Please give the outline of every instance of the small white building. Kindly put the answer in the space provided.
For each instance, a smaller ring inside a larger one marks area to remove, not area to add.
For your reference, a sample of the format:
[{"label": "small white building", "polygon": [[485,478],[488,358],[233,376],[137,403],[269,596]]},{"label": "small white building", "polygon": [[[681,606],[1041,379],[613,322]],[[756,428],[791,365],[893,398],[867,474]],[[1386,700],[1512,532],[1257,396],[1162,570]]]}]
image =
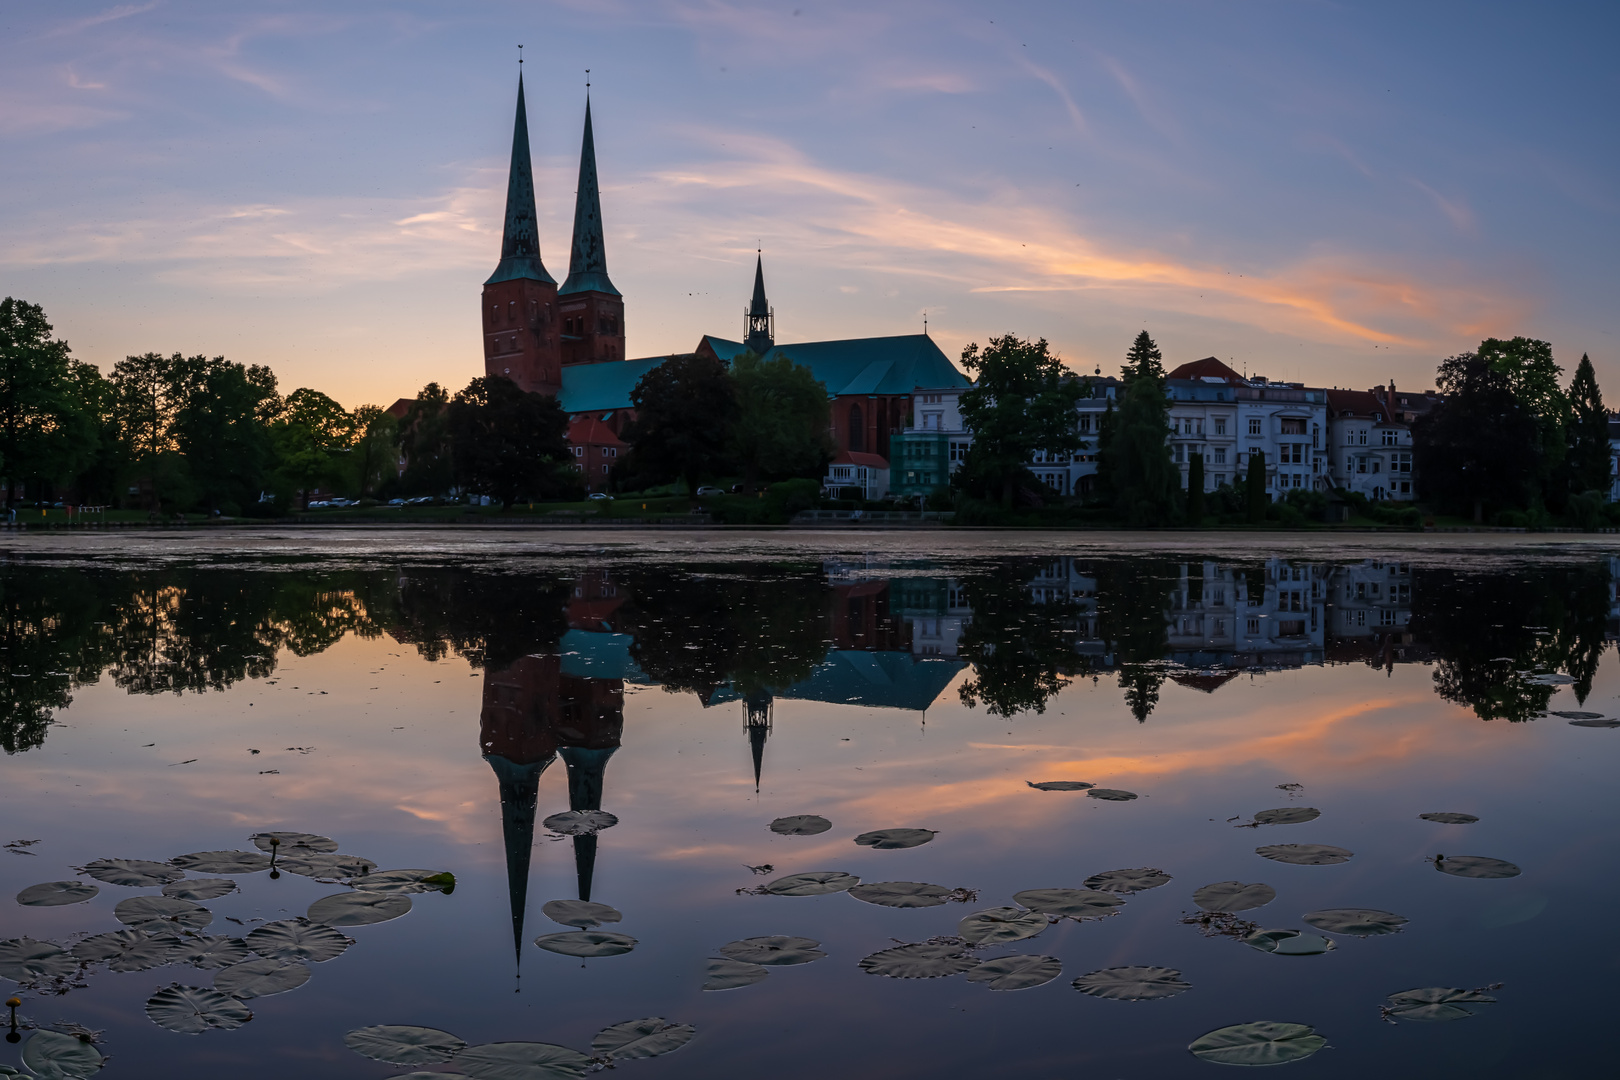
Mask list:
[{"label": "small white building", "polygon": [[831,462],[823,482],[823,489],[834,496],[842,489],[859,488],[862,498],[870,501],[884,499],[889,493],[890,473],[889,463],[879,455],[853,451],[842,451]]},{"label": "small white building", "polygon": [[1441,398],[1432,391],[1400,394],[1392,384],[1366,391],[1332,389],[1327,391],[1330,419],[1330,457],[1332,486],[1364,495],[1368,500],[1412,502],[1417,497],[1413,461],[1413,423],[1440,404]]}]

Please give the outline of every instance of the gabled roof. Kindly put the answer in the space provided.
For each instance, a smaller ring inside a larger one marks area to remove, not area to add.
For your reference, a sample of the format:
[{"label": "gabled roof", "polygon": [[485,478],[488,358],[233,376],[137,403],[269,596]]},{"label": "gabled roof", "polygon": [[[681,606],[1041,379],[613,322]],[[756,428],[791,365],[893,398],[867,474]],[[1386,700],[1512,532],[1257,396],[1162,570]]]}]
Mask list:
[{"label": "gabled roof", "polygon": [[1245,382],[1241,375],[1216,358],[1212,356],[1181,365],[1168,373],[1166,378],[1183,380],[1220,379],[1236,384]]},{"label": "gabled roof", "polygon": [[1376,415],[1379,419],[1375,422],[1399,426],[1399,422],[1390,415],[1390,411],[1377,395],[1367,391],[1329,389],[1325,391],[1330,419],[1353,418],[1372,421]]},{"label": "gabled roof", "polygon": [[[764,353],[766,361],[786,357],[810,369],[813,375],[826,386],[830,398],[845,395],[910,395],[917,387],[942,388],[965,387],[971,384],[928,335],[920,334],[779,344]],[[746,350],[746,345],[707,334],[703,340],[721,360],[729,362]]]},{"label": "gabled roof", "polygon": [[563,366],[559,400],[564,410],[570,413],[598,413],[631,407],[630,395],[641,376],[666,361],[667,355],[645,358]]},{"label": "gabled roof", "polygon": [[864,452],[842,451],[832,459],[831,465],[853,465],[879,469],[886,469],[890,467],[888,461],[879,455]]},{"label": "gabled roof", "polygon": [[588,415],[579,416],[572,420],[567,431],[567,442],[584,445],[615,446],[620,447],[625,445],[611,428],[600,420],[594,412]]}]

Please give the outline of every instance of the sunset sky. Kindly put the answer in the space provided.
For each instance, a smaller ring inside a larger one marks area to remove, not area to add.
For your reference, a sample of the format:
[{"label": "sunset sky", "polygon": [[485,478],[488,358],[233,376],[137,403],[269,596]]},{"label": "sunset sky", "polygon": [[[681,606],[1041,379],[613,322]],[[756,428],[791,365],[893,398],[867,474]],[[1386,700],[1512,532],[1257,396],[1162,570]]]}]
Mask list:
[{"label": "sunset sky", "polygon": [[547,268],[564,277],[588,66],[611,276],[625,295],[630,356],[689,350],[704,332],[739,338],[756,243],[762,246],[780,342],[919,332],[924,320],[948,355],[996,333],[1044,336],[1076,368],[1114,373],[1132,336],[1146,326],[1173,364],[1213,354],[1251,372],[1323,385],[1430,384],[1436,360],[1497,334],[1547,338],[1567,372],[1589,351],[1612,402],[1620,400],[1619,244],[1618,9],[1596,4],[1243,2],[963,3],[450,0],[13,2],[0,9],[0,293],[38,302],[78,356],[108,368],[127,353],[184,351],[273,366],[284,390],[313,385],[350,406],[411,395],[429,379],[458,387],[482,371],[477,292],[495,264],[521,43]]}]

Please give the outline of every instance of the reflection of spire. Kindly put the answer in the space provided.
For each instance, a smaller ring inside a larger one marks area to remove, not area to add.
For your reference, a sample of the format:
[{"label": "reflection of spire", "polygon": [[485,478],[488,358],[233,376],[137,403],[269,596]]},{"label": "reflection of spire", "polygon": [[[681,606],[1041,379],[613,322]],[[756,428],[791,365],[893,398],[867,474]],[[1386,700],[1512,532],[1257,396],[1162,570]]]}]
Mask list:
[{"label": "reflection of spire", "polygon": [[515,956],[520,964],[528,879],[535,826],[538,786],[542,774],[555,757],[550,755],[540,761],[517,765],[496,753],[484,756],[495,773],[499,786],[504,846]]},{"label": "reflection of spire", "polygon": [[744,697],[746,712],[746,727],[751,749],[756,789],[758,794],[760,784],[765,744],[772,729],[772,712],[773,698],[770,690],[760,690]]},{"label": "reflection of spire", "polygon": [[[601,810],[606,764],[618,747],[602,748],[563,747],[559,752],[567,767],[569,791],[570,811]],[[579,900],[589,901],[590,897],[598,837],[593,835],[573,837]]]}]

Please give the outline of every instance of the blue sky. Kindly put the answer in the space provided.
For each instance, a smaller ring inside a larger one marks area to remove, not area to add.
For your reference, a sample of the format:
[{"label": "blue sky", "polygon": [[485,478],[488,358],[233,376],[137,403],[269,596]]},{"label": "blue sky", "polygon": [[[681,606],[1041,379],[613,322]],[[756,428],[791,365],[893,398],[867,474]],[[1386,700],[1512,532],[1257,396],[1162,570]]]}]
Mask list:
[{"label": "blue sky", "polygon": [[1135,332],[1149,328],[1172,364],[1214,354],[1252,372],[1326,385],[1430,384],[1436,360],[1497,334],[1547,338],[1568,372],[1585,351],[1620,402],[1615,250],[1620,233],[1613,4],[1241,2],[1037,3],[730,3],[678,0],[625,3],[143,0],[126,4],[10,1],[0,8],[0,292],[39,302],[78,356],[107,367],[127,353],[183,350],[272,365],[286,390],[310,384],[351,405],[409,395],[431,378],[456,387],[481,371],[477,291],[497,260],[519,43],[523,44],[546,265],[564,276],[587,66],[590,70],[610,274],[626,297],[630,355],[689,350],[703,332],[739,337],[756,243],[763,245],[780,341],[916,332],[924,319],[948,354],[998,333],[1044,336],[1077,369],[1114,371]]}]

